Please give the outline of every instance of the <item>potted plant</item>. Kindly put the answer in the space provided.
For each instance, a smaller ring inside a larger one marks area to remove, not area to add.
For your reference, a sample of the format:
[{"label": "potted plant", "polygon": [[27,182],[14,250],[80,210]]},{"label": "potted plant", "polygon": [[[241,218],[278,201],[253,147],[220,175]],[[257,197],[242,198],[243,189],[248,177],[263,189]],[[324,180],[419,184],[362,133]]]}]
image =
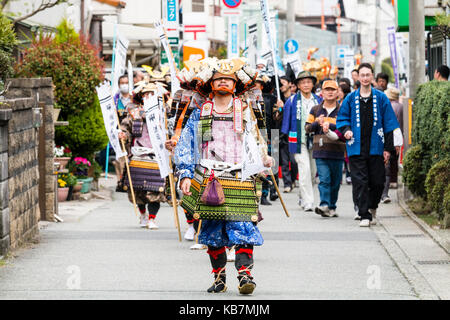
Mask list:
[{"label": "potted plant", "polygon": [[58,175],[58,192],[57,196],[58,198],[58,202],[61,202],[66,201],[68,195],[69,189],[69,187],[67,187],[67,182],[60,177]]},{"label": "potted plant", "polygon": [[54,107],[53,112],[53,122],[57,122],[59,115],[61,111],[61,106],[59,106],[59,105],[55,103],[53,107]]},{"label": "potted plant", "polygon": [[72,156],[72,153],[70,149],[66,146],[57,146],[54,148],[54,152],[55,162],[59,163],[59,170],[64,170],[69,162]]},{"label": "potted plant", "polygon": [[74,173],[74,174],[77,178],[78,181],[82,181],[83,182],[83,186],[81,190],[81,193],[87,193],[90,191],[91,185],[93,179],[92,177],[88,177],[88,173],[90,166],[91,168],[91,163],[86,158],[80,157],[75,157],[71,163],[70,167],[70,171]]}]

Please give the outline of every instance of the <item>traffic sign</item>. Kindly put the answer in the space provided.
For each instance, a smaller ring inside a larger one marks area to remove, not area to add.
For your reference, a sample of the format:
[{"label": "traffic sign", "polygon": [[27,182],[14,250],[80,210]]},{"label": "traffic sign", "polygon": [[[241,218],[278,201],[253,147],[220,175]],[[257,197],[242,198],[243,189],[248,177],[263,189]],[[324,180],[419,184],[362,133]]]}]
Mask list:
[{"label": "traffic sign", "polygon": [[299,42],[294,39],[289,39],[285,41],[284,46],[285,51],[289,54],[293,54],[297,52],[299,48]]},{"label": "traffic sign", "polygon": [[229,8],[236,8],[241,4],[242,0],[223,0],[224,5],[228,7]]}]

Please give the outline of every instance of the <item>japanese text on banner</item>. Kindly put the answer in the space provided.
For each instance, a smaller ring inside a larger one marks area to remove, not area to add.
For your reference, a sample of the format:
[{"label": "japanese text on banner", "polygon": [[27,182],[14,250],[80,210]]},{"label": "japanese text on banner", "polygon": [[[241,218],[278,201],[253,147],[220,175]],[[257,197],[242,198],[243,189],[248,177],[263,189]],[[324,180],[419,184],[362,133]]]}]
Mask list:
[{"label": "japanese text on banner", "polygon": [[159,99],[155,94],[144,99],[144,110],[146,115],[146,119],[147,127],[149,135],[153,148],[160,171],[160,176],[163,178],[167,177],[171,172],[171,168],[169,166],[169,155],[165,147],[166,137],[165,129],[162,125],[162,121],[163,117]]},{"label": "japanese text on banner", "polygon": [[257,124],[249,122],[246,126],[244,133],[242,148],[243,157],[242,170],[242,176],[241,181],[243,181],[252,175],[259,173],[267,169],[263,164],[261,154],[259,151],[257,143],[255,138],[251,132],[251,128]]},{"label": "japanese text on banner", "polygon": [[126,69],[126,61],[127,51],[129,43],[129,40],[124,37],[117,32],[117,38],[115,50],[114,64],[112,84],[112,95],[116,94],[118,90],[118,81],[119,77],[125,73]]},{"label": "japanese text on banner", "polygon": [[176,70],[175,61],[173,56],[172,51],[169,45],[163,25],[159,22],[158,21],[155,25],[160,38],[161,44],[162,44],[167,55],[169,64],[171,80],[171,85],[172,87],[171,92],[172,97],[179,88],[180,90],[180,84],[178,79],[176,76]]},{"label": "japanese text on banner", "polygon": [[118,135],[119,131],[118,130],[119,125],[115,106],[111,94],[111,88],[108,82],[104,82],[102,85],[96,88],[101,108],[105,126],[106,131],[109,138],[110,143],[114,150],[116,154],[116,158],[120,158],[127,155],[127,151],[122,151]]}]

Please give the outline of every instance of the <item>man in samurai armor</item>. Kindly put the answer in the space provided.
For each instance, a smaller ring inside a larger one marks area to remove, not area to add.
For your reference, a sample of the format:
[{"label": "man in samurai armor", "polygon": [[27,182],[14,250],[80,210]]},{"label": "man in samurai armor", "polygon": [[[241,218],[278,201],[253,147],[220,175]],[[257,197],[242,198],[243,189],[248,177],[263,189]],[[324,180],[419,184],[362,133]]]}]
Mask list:
[{"label": "man in samurai armor", "polygon": [[[130,187],[134,188],[135,200],[140,212],[140,226],[144,228],[153,229],[159,229],[154,221],[160,208],[160,202],[167,202],[166,193],[166,180],[160,176],[159,167],[156,160],[146,122],[144,108],[143,109],[144,99],[149,95],[157,94],[157,86],[153,83],[144,80],[138,83],[134,91],[133,99],[133,103],[128,105],[127,115],[120,124],[121,130],[119,134],[119,138],[125,141],[126,149],[128,153],[131,185],[126,171],[123,175],[124,179],[123,184],[128,193],[129,200],[133,201]],[[146,211],[147,206],[148,214]]]},{"label": "man in samurai armor", "polygon": [[[256,174],[242,180],[243,150],[243,141],[245,133],[253,136],[263,165],[269,169],[273,163],[273,159],[268,156],[266,143],[260,135],[254,110],[240,96],[254,86],[257,73],[241,59],[223,60],[209,58],[180,71],[179,76],[182,81],[206,98],[200,109],[193,109],[175,149],[175,162],[179,175],[180,187],[184,195],[181,206],[195,218],[202,220],[198,242],[207,246],[214,275],[214,282],[207,292],[216,293],[227,291],[225,269],[227,261],[226,247],[236,247],[235,266],[238,272],[238,289],[241,294],[252,294],[256,286],[251,272],[253,267],[253,247],[263,245],[263,239],[257,226],[258,218],[258,204],[261,193],[261,182]],[[247,123],[255,123],[250,131],[245,131]]]}]

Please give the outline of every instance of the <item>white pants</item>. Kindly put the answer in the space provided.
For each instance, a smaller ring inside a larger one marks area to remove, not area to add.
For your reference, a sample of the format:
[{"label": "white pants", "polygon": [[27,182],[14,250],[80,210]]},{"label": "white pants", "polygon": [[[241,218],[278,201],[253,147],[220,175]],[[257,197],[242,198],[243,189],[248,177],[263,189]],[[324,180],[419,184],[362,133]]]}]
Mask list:
[{"label": "white pants", "polygon": [[316,172],[316,165],[314,160],[312,157],[312,149],[311,151],[307,149],[306,144],[301,144],[301,153],[295,153],[295,159],[298,165],[299,179],[299,195],[302,200],[304,205],[314,206],[314,198],[313,185],[315,180]]}]

